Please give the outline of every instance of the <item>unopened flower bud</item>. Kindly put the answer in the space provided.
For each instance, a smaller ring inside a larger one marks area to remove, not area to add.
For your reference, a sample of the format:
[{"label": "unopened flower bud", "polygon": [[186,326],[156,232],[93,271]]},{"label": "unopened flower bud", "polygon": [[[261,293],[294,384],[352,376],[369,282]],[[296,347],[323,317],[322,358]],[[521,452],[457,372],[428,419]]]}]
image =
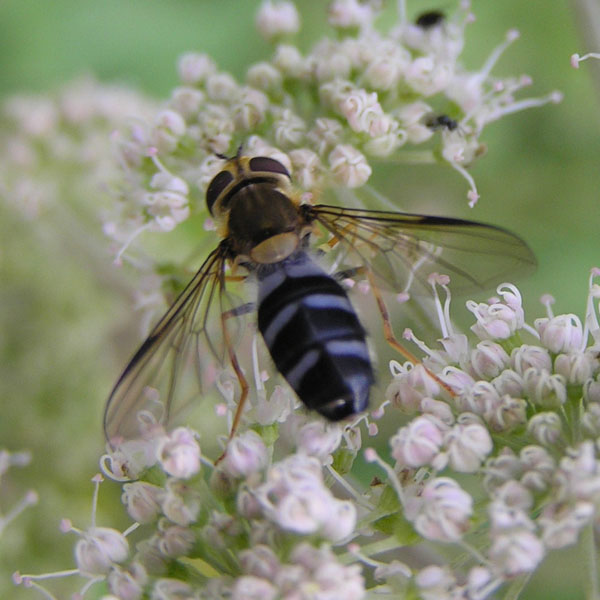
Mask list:
[{"label": "unopened flower bud", "polygon": [[129,551],[129,545],[125,537],[118,531],[113,529],[100,527],[94,527],[87,532],[85,536],[77,542],[75,549],[75,556],[78,569],[83,573],[92,575],[107,574],[113,563],[119,563],[124,561],[128,557]]},{"label": "unopened flower bud", "polygon": [[181,427],[176,429],[160,441],[157,450],[157,455],[162,467],[169,475],[182,479],[188,479],[199,472],[201,467],[200,454],[200,448],[191,430]]}]

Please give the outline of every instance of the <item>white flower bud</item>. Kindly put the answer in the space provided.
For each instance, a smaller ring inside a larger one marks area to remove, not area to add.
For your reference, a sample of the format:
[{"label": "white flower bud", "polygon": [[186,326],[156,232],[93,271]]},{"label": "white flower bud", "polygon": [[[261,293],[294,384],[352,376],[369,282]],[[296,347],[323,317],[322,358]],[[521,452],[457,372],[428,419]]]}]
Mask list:
[{"label": "white flower bud", "polygon": [[330,518],[323,523],[321,531],[325,537],[333,542],[338,542],[350,536],[354,531],[357,519],[357,513],[356,506],[350,501],[337,501],[331,512]]},{"label": "white flower bud", "polygon": [[424,117],[432,113],[432,108],[427,104],[421,101],[401,106],[395,113],[407,135],[407,140],[412,143],[417,144],[421,143],[429,139],[434,135],[434,131],[424,123]]},{"label": "white flower bud", "polygon": [[468,573],[466,587],[467,598],[470,600],[483,600],[489,596],[489,585],[492,580],[493,575],[489,568],[481,566],[477,566],[470,569]]},{"label": "white flower bud", "polygon": [[169,475],[182,479],[188,479],[199,472],[201,467],[200,454],[200,448],[196,440],[192,431],[184,427],[179,427],[166,436],[159,442],[157,450],[157,457],[162,467]]},{"label": "white flower bud", "polygon": [[469,519],[472,513],[472,507],[473,501],[470,495],[460,488],[457,482],[449,478],[444,477],[430,479],[425,485],[422,492],[419,512],[414,520],[415,529],[427,539],[447,542],[458,541],[469,526]]},{"label": "white flower bud", "polygon": [[573,352],[569,354],[560,354],[556,357],[554,365],[556,372],[564,377],[569,384],[581,385],[592,377],[598,365],[598,360],[593,352]]},{"label": "white flower bud", "polygon": [[451,408],[448,403],[430,398],[423,398],[420,404],[420,408],[422,412],[433,416],[444,424],[449,426],[454,423],[454,416]]},{"label": "white flower bud", "polygon": [[558,445],[563,445],[565,442],[562,430],[562,425],[559,416],[553,412],[543,412],[535,415],[530,419],[527,425],[527,430],[528,434],[532,435],[537,442],[549,447],[554,447]]},{"label": "white flower bud", "polygon": [[88,531],[82,539],[78,541],[75,547],[75,557],[78,568],[82,573],[92,575],[99,575],[106,574],[114,563],[120,563],[127,559],[129,552],[129,546],[127,541],[123,534],[116,530],[102,527],[94,527]]},{"label": "white flower bud", "polygon": [[550,372],[552,369],[552,361],[548,350],[539,346],[522,345],[512,350],[510,360],[513,367],[518,374],[522,376],[529,368],[534,368],[537,370],[544,370]]},{"label": "white flower bud", "polygon": [[301,78],[307,73],[308,66],[304,58],[296,46],[281,44],[276,47],[275,55],[272,60],[273,64],[279,69],[284,76],[294,78]]},{"label": "white flower bud", "polygon": [[589,404],[587,408],[581,417],[581,423],[584,431],[588,436],[596,438],[600,437],[600,405],[597,401]]},{"label": "white flower bud", "polygon": [[451,591],[456,584],[456,580],[449,567],[442,567],[435,565],[431,565],[420,570],[415,577],[415,582],[420,592],[422,598],[434,600],[451,597]]},{"label": "white flower bud", "polygon": [[216,72],[208,76],[206,82],[206,92],[208,97],[215,102],[221,102],[230,103],[234,97],[235,99],[239,92],[239,87],[236,81],[229,73],[221,72]]},{"label": "white flower bud", "polygon": [[354,89],[338,102],[338,107],[342,115],[347,119],[350,126],[355,132],[366,132],[373,136],[382,134],[387,132],[379,130],[378,123],[384,113],[378,101],[377,92],[368,93],[363,89]]},{"label": "white flower bud", "polygon": [[204,103],[205,97],[204,93],[200,90],[190,87],[179,87],[174,89],[171,96],[170,105],[181,115],[187,120],[195,119],[197,115]]},{"label": "white flower bud", "polygon": [[507,394],[502,395],[498,404],[492,407],[489,413],[485,415],[486,421],[492,431],[497,432],[508,431],[516,427],[523,425],[527,422],[527,403],[524,399],[518,398],[514,398]]},{"label": "white flower bud", "polygon": [[[399,82],[403,72],[410,60],[410,54],[403,48],[397,46],[396,51],[387,55],[377,56],[370,62],[364,72],[364,80],[368,87],[378,90],[386,91],[395,87]],[[403,104],[402,108],[407,106]]]},{"label": "white flower bud", "polygon": [[583,394],[584,400],[590,403],[600,403],[600,382],[597,377],[596,380],[591,380],[591,379],[584,383],[583,388]]},{"label": "white flower bud", "polygon": [[443,90],[447,87],[453,76],[453,65],[448,62],[444,62],[436,60],[431,56],[422,56],[416,58],[405,67],[404,76],[406,82],[417,94],[429,97]]},{"label": "white flower bud", "polygon": [[279,594],[278,589],[267,580],[262,578],[248,575],[245,575],[237,578],[231,592],[231,600],[274,600]]},{"label": "white flower bud", "polygon": [[342,430],[340,426],[336,424],[327,424],[323,421],[312,421],[302,426],[298,431],[296,435],[296,443],[298,450],[311,456],[315,456],[323,464],[330,464],[332,460],[331,455],[340,445],[342,438]]},{"label": "white flower bud", "polygon": [[496,389],[490,382],[484,381],[478,381],[461,396],[456,398],[456,402],[458,409],[462,412],[471,412],[481,416],[486,420],[493,415],[501,404],[502,400]]},{"label": "white flower bud", "polygon": [[198,493],[181,481],[171,479],[167,481],[166,488],[166,492],[162,500],[162,509],[163,513],[169,520],[178,525],[185,526],[195,522],[200,509],[200,498]]},{"label": "white flower bud", "polygon": [[[352,67],[351,59],[347,52],[328,40],[322,40],[315,48],[313,52],[313,64],[312,69],[314,76],[319,82],[330,82],[336,85],[342,81],[350,78]],[[322,95],[324,86],[321,86],[320,91]]]},{"label": "white flower bud", "polygon": [[323,166],[318,155],[309,149],[304,148],[291,150],[289,154],[293,166],[294,178],[296,183],[305,190],[310,190],[319,186],[322,179]]},{"label": "white flower bud", "polygon": [[494,498],[509,507],[522,510],[523,511],[528,511],[533,505],[533,497],[531,491],[520,482],[513,480],[508,480],[494,491]]},{"label": "white flower bud", "polygon": [[115,594],[121,600],[139,600],[142,596],[145,585],[148,579],[146,572],[142,565],[136,562],[131,565],[126,571],[116,567],[113,567],[107,578],[108,586],[111,592]]},{"label": "white flower bud", "polygon": [[177,525],[167,526],[161,523],[160,528],[158,546],[159,551],[165,556],[171,558],[175,558],[189,553],[193,547],[196,540],[194,532],[188,528]]},{"label": "white flower bud", "polygon": [[280,563],[278,558],[269,546],[262,544],[258,544],[250,549],[240,552],[239,557],[240,562],[243,572],[270,580],[274,579],[280,566]]},{"label": "white flower bud", "polygon": [[412,368],[398,372],[386,390],[385,396],[392,404],[406,413],[413,414],[419,411],[421,406],[421,401],[425,398],[435,397],[440,391],[440,385],[431,377],[430,377],[422,365],[417,365]]},{"label": "white flower bud", "polygon": [[229,475],[235,478],[247,477],[256,472],[261,470],[266,466],[268,459],[268,452],[264,442],[260,436],[253,430],[249,430],[234,437],[228,444],[225,455],[219,466],[224,471]]},{"label": "white flower bud", "polygon": [[164,578],[156,581],[152,591],[151,600],[196,600],[197,595],[192,586],[178,579],[168,579]]},{"label": "white flower bud", "polygon": [[508,283],[498,287],[497,291],[503,298],[503,302],[477,303],[471,300],[467,301],[466,306],[474,315],[477,319],[477,323],[470,328],[481,339],[506,339],[524,326],[524,313],[521,303],[521,297],[517,289]]},{"label": "white flower bud", "polygon": [[343,137],[344,132],[342,124],[338,120],[326,118],[317,118],[313,127],[306,136],[320,156],[324,156],[328,150],[335,147],[339,144]]},{"label": "white flower bud", "polygon": [[566,314],[550,318],[542,318],[534,320],[534,325],[540,335],[540,342],[553,353],[567,352],[571,352],[581,350],[583,338],[583,333],[581,321],[575,314]]},{"label": "white flower bud", "polygon": [[363,154],[351,145],[343,144],[338,146],[329,154],[328,159],[332,173],[336,182],[349,188],[361,187],[370,177],[372,170]]},{"label": "white flower bud", "polygon": [[276,385],[270,398],[258,398],[255,409],[256,421],[261,425],[268,425],[277,422],[281,423],[285,422],[293,408],[295,401],[288,389]]},{"label": "white flower bud", "polygon": [[530,368],[523,374],[523,384],[526,395],[536,404],[544,408],[558,408],[564,404],[567,398],[567,394],[565,378],[561,375],[557,374],[552,375],[545,371],[538,371],[534,368]]},{"label": "white flower bud", "polygon": [[498,344],[490,340],[483,340],[477,344],[476,348],[471,352],[471,363],[476,375],[481,378],[492,378],[498,376],[508,364],[509,357],[505,350]]},{"label": "white flower bud", "polygon": [[253,129],[258,125],[264,121],[269,105],[269,99],[259,90],[249,87],[247,87],[242,90],[238,100],[233,107],[233,121],[238,129],[247,130]]},{"label": "white flower bud", "polygon": [[190,85],[195,85],[200,84],[205,81],[208,76],[216,72],[216,67],[213,61],[205,54],[189,53],[181,56],[178,61],[177,67],[180,79],[184,83]]},{"label": "white flower bud", "polygon": [[424,415],[414,419],[406,426],[400,429],[390,440],[392,455],[401,467],[409,467],[414,468],[424,466],[430,463],[440,451],[447,426],[431,415]]},{"label": "white flower bud", "polygon": [[547,489],[553,479],[556,468],[556,463],[552,457],[544,447],[531,445],[522,449],[520,453],[520,459],[524,472],[521,477],[521,483],[534,492],[541,492]]},{"label": "white flower bud", "polygon": [[283,148],[298,146],[304,138],[306,126],[303,120],[289,109],[284,109],[281,111],[274,111],[274,136],[277,146]]},{"label": "white flower bud", "polygon": [[249,85],[264,91],[275,90],[281,89],[282,81],[282,77],[280,72],[273,66],[269,63],[265,62],[260,62],[250,66],[246,74],[246,80]]},{"label": "white flower bud", "polygon": [[328,21],[331,26],[342,29],[368,27],[373,19],[373,9],[369,4],[360,3],[356,0],[334,0],[329,3],[328,12]]},{"label": "white flower bud", "polygon": [[594,443],[590,440],[586,440],[573,449],[569,449],[567,455],[561,459],[559,469],[555,476],[555,482],[558,486],[560,494],[558,499],[574,499],[597,502],[600,497],[600,462],[596,457]]},{"label": "white flower bud", "polygon": [[148,523],[155,520],[160,512],[160,503],[165,492],[162,488],[145,482],[137,481],[139,482],[125,483],[123,487],[123,493],[121,497],[122,503],[126,505],[128,514],[138,523]]},{"label": "white flower bud", "polygon": [[520,460],[510,448],[505,447],[500,452],[498,456],[487,460],[485,466],[485,474],[483,482],[485,490],[491,495],[495,490],[506,482],[517,478],[521,475],[523,468]]},{"label": "white flower bud", "polygon": [[275,3],[269,0],[266,0],[260,7],[256,17],[256,27],[261,36],[268,41],[278,37],[298,33],[300,26],[300,19],[296,7],[292,2],[286,1],[282,1]]},{"label": "white flower bud", "polygon": [[448,384],[458,395],[466,394],[472,388],[475,383],[475,379],[470,375],[464,371],[452,366],[445,367],[442,373],[444,382]]},{"label": "white flower bud", "polygon": [[157,114],[155,120],[155,124],[151,136],[151,142],[157,148],[160,153],[170,153],[176,148],[180,138],[186,133],[186,124],[184,118],[178,113],[173,110],[166,109]]},{"label": "white flower bud", "polygon": [[542,539],[547,548],[552,549],[563,548],[576,543],[583,528],[589,524],[594,517],[595,510],[593,503],[579,501],[572,505],[561,503],[554,503],[544,508],[543,512],[537,520],[542,529]]},{"label": "white flower bud", "polygon": [[486,457],[493,450],[493,443],[489,433],[483,426],[477,423],[472,423],[468,424],[457,424],[447,433],[444,440],[444,444],[447,450],[450,467],[459,472],[472,473],[477,471]]},{"label": "white flower bud", "polygon": [[493,537],[492,544],[489,550],[489,556],[495,568],[501,572],[507,577],[513,577],[534,571],[544,557],[545,552],[542,542],[530,531],[517,529]]},{"label": "white flower bud", "polygon": [[523,395],[523,379],[517,372],[510,369],[505,369],[497,377],[492,380],[492,383],[500,395],[507,395],[513,397],[519,397]]}]

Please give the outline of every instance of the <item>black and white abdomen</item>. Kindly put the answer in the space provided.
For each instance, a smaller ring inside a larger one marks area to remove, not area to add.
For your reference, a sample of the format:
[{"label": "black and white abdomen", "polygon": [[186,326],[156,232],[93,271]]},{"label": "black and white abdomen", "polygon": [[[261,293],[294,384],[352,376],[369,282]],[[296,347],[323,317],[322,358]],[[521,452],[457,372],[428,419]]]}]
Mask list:
[{"label": "black and white abdomen", "polygon": [[277,368],[307,407],[316,411],[331,420],[338,420],[367,408],[370,388],[375,380],[366,342],[365,332],[344,290],[339,283],[325,272],[303,251],[299,251],[283,261],[268,265],[260,265],[257,270],[258,284],[258,327]]}]

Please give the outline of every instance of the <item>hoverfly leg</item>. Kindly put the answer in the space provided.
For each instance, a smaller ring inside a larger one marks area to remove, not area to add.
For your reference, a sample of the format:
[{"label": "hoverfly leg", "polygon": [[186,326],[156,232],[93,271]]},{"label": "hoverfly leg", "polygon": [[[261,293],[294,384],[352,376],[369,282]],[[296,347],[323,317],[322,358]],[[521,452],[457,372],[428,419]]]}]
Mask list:
[{"label": "hoverfly leg", "polygon": [[221,317],[224,339],[231,365],[239,382],[241,392],[230,430],[225,449],[221,455],[215,462],[215,466],[225,457],[227,450],[227,445],[235,435],[239,425],[249,390],[249,385],[240,365],[228,332],[226,325],[227,319],[249,312],[254,309],[254,303],[246,303],[222,313]]},{"label": "hoverfly leg", "polygon": [[366,272],[365,266],[360,266],[358,267],[350,268],[335,272],[332,275],[333,278],[338,281],[342,281],[346,279],[352,279],[358,275],[362,274]]},{"label": "hoverfly leg", "polygon": [[429,369],[414,355],[403,346],[397,339],[393,331],[390,318],[389,313],[379,289],[375,282],[371,271],[367,269],[367,276],[374,296],[383,321],[384,336],[388,344],[414,365],[421,365],[430,377],[434,380],[453,397],[457,396],[452,388]]}]

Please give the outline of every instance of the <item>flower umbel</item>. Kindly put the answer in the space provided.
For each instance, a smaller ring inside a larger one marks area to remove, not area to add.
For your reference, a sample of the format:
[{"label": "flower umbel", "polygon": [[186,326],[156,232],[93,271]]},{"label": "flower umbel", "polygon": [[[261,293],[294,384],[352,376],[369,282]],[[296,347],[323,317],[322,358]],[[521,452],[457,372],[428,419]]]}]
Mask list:
[{"label": "flower umbel", "polygon": [[371,161],[436,162],[452,167],[469,182],[468,200],[473,205],[479,196],[468,167],[486,152],[480,137],[487,124],[515,111],[561,100],[556,91],[542,98],[516,99],[519,92],[532,83],[529,77],[496,78],[491,71],[503,52],[519,37],[513,29],[477,71],[466,70],[460,60],[465,30],[473,21],[469,2],[462,2],[454,13],[431,21],[408,22],[401,2],[398,16],[384,29],[377,24],[379,2],[331,1],[327,18],[336,35],[323,39],[306,53],[292,43],[301,21],[293,2],[264,2],[255,21],[261,35],[274,45],[271,59],[249,66],[244,82],[223,71],[207,55],[190,53],[181,57],[178,64],[180,83],[165,106],[150,120],[137,120],[114,137],[123,173],[118,211],[106,219],[105,231],[121,245],[119,256],[138,234],[147,230],[167,232],[202,208],[205,188],[222,164],[215,154],[233,155],[241,143],[247,156],[269,156],[282,162],[304,191],[333,187],[358,188],[367,183],[372,173]]},{"label": "flower umbel", "polygon": [[[179,468],[198,452],[198,442],[189,429],[157,434],[155,463],[140,472],[139,481],[124,483],[122,500],[135,523],[137,542],[135,549],[118,530],[93,525],[80,533],[65,520],[63,530],[77,532],[76,570],[43,576],[15,575],[15,581],[38,588],[46,577],[79,574],[86,578],[81,598],[92,584],[104,581],[116,598],[314,598],[366,598],[370,592],[386,595],[411,594],[422,599],[456,597],[478,599],[490,598],[500,587],[534,571],[549,552],[576,543],[584,531],[597,522],[600,499],[600,455],[596,441],[600,435],[597,387],[600,383],[599,339],[600,309],[597,279],[600,269],[591,274],[585,320],[550,313],[534,327],[528,326],[516,287],[503,284],[490,302],[492,320],[505,319],[512,333],[507,337],[503,328],[481,327],[483,309],[479,304],[473,330],[485,340],[461,343],[460,362],[443,350],[432,351],[423,362],[443,380],[462,382],[453,396],[438,386],[420,398],[397,381],[411,378],[411,371],[394,368],[389,393],[398,396],[372,413],[374,417],[401,422],[409,407],[412,415],[388,441],[395,464],[387,464],[372,447],[364,450],[370,485],[360,485],[349,477],[361,445],[361,416],[354,424],[330,426],[291,411],[277,430],[258,423],[235,439],[233,450],[216,466],[203,458],[203,470]],[[583,382],[572,382],[559,402],[541,402],[539,387],[527,385],[534,375],[541,381],[567,379],[557,371],[565,355],[570,363],[582,354],[589,363],[589,377]],[[427,563],[426,553],[416,554],[412,569],[395,559],[393,550],[404,546],[405,554],[416,540],[433,549],[441,543],[467,553],[458,570]],[[576,324],[557,346],[555,336],[543,337],[549,326],[567,323]],[[482,345],[496,357],[483,363],[478,350]],[[370,443],[377,442],[378,430],[369,424]],[[459,336],[445,322],[441,328],[447,336]],[[447,337],[441,347],[455,347]],[[402,395],[410,394],[410,403],[403,402]]]}]

